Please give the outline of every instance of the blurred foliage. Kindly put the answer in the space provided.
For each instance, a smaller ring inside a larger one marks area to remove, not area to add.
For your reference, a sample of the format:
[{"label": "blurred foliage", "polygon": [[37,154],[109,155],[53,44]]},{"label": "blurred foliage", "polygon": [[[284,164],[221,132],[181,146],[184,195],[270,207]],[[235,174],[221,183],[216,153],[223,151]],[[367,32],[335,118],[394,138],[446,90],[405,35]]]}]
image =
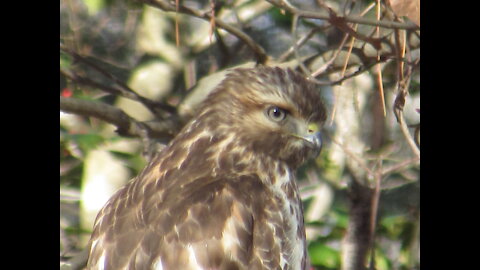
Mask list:
[{"label": "blurred foliage", "polygon": [[[60,0],[60,38],[62,43],[76,51],[123,82],[132,81],[132,75],[148,63],[152,62],[165,64],[173,76],[165,77],[166,88],[165,93],[157,95],[155,99],[176,107],[189,91],[191,78],[197,79],[221,69],[254,60],[252,52],[238,39],[229,35],[224,35],[210,46],[195,49],[201,42],[189,43],[195,31],[203,31],[208,38],[209,24],[187,16],[175,16],[171,13],[158,12],[156,25],[164,32],[143,33],[138,30],[149,21],[145,21],[152,8],[135,2],[116,0]],[[89,151],[118,143],[122,138],[115,133],[110,125],[97,119],[61,113],[60,134],[61,243],[61,255],[67,257],[83,248],[80,236],[89,234],[90,229],[81,227],[78,217],[85,158]],[[418,248],[419,231],[419,168],[410,171],[390,174],[386,181],[391,184],[391,188],[382,191],[376,236],[375,263],[377,269],[419,269]],[[344,165],[336,163],[329,148],[332,142],[327,139],[323,152],[317,160],[308,164],[299,173],[301,185],[312,185],[307,172],[311,168],[315,169],[319,181],[326,183],[335,192],[331,208],[320,219],[307,221],[307,227],[314,228],[317,234],[309,240],[308,249],[314,269],[339,269],[341,262],[341,244],[349,223],[348,206],[349,201],[345,183],[350,179]],[[277,8],[268,8],[259,15],[242,23],[241,27],[272,56],[277,57],[288,49],[292,42],[291,24],[293,17]],[[60,96],[75,97],[118,105],[119,98],[91,86],[79,84],[61,75],[60,80]],[[303,55],[320,55],[338,45],[338,31],[328,29],[317,33],[298,52]],[[108,151],[136,176],[146,163],[140,146],[133,150],[109,149]],[[70,70],[103,84],[112,85],[111,80],[74,60],[71,56],[60,52],[60,69]],[[180,59],[173,60],[140,45],[139,40],[149,35],[164,41],[166,51],[170,46]],[[215,11],[220,15],[224,8],[234,7],[238,9],[262,1],[214,1],[222,6]],[[386,89],[395,87],[395,70],[393,66],[389,72],[385,67],[384,79]],[[310,27],[321,25],[318,20],[305,20],[298,25],[299,33],[306,34]],[[410,84],[411,95],[418,94],[420,87],[420,78],[414,76]],[[186,5],[206,9],[210,2],[206,1],[182,1]],[[177,19],[179,24],[181,46],[175,47],[175,25]],[[353,1],[324,1],[336,7]],[[311,5],[311,1],[289,1],[294,4]],[[397,140],[399,131],[395,129],[395,135],[390,136],[390,140]],[[373,1],[360,1],[359,5],[366,6]],[[305,203],[307,211],[310,203],[307,199]],[[403,144],[399,151],[406,151]]]}]

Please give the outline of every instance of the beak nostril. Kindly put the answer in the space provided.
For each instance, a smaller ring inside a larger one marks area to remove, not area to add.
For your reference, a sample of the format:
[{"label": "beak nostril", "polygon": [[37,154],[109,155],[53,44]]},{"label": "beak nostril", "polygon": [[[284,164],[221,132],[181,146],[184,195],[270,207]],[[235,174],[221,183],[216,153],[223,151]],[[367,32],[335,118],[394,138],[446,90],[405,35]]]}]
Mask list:
[{"label": "beak nostril", "polygon": [[319,131],[319,128],[317,124],[311,123],[310,125],[309,123],[307,130],[308,130],[308,134],[312,134]]}]

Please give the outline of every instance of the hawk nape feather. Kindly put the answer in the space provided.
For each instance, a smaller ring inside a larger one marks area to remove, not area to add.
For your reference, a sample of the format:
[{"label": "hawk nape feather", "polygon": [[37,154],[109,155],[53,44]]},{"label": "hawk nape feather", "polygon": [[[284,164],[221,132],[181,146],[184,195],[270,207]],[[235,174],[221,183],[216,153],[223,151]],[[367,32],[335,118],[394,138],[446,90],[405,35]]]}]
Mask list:
[{"label": "hawk nape feather", "polygon": [[87,269],[164,269],[307,269],[308,265],[302,206],[295,180],[295,171],[306,159],[317,156],[321,147],[320,128],[326,118],[325,108],[316,87],[301,75],[291,70],[271,67],[262,67],[251,69],[237,69],[230,72],[227,76],[209,95],[199,108],[196,114],[179,133],[142,172],[112,196],[97,216],[89,245],[90,249]]}]

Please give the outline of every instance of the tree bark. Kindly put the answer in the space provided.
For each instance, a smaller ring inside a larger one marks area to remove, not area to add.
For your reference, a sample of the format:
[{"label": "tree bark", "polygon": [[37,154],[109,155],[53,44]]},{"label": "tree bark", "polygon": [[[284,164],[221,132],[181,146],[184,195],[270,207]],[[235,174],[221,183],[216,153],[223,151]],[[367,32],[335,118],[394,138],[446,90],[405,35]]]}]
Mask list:
[{"label": "tree bark", "polygon": [[347,234],[344,239],[342,257],[342,270],[365,270],[367,255],[370,247],[371,231],[370,219],[372,212],[371,203],[374,190],[363,185],[359,184],[357,180],[352,180],[350,185],[348,188],[348,195],[350,200],[349,211],[350,220],[348,225]]}]

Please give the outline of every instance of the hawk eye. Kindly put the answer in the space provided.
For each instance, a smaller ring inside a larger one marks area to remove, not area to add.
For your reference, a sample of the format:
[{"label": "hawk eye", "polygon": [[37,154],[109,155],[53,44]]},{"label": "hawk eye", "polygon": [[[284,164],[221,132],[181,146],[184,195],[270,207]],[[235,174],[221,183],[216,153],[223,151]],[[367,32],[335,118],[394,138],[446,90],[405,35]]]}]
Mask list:
[{"label": "hawk eye", "polygon": [[271,106],[273,107],[269,107],[266,112],[267,112],[268,117],[272,120],[276,122],[280,122],[280,121],[284,120],[287,115],[288,112],[287,111],[276,106]]}]

